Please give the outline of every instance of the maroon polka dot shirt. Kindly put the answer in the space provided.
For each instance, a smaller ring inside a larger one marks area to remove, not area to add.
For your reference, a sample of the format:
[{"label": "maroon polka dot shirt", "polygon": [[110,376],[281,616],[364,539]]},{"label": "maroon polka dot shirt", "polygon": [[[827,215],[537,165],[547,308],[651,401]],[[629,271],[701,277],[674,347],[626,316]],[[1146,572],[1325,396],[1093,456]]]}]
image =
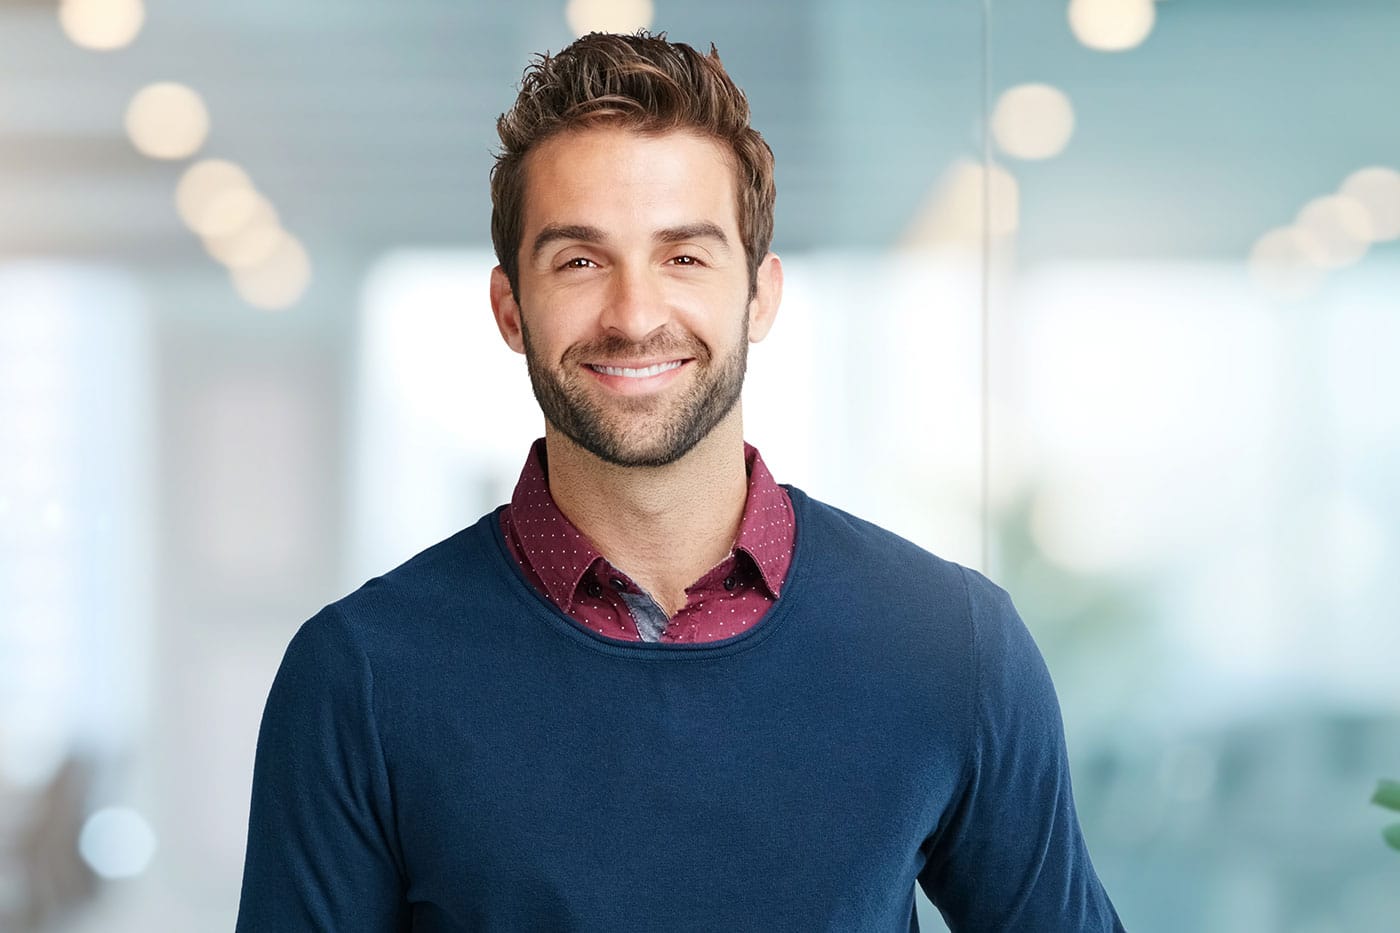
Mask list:
[{"label": "maroon polka dot shirt", "polygon": [[753,446],[744,445],[749,489],[736,540],[730,554],[687,589],[687,604],[668,620],[657,603],[622,570],[613,566],[558,509],[548,488],[544,439],[535,441],[508,506],[501,511],[500,520],[506,544],[526,577],[549,601],[582,626],[608,637],[630,641],[703,642],[727,639],[754,625],[778,597],[792,557],[795,535],[792,507],[787,492],[776,483]]}]

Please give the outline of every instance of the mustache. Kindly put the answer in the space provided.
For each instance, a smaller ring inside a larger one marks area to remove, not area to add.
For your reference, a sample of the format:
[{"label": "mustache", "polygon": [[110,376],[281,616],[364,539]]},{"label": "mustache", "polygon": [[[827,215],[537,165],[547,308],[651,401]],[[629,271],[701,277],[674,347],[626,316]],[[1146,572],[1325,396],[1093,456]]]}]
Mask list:
[{"label": "mustache", "polygon": [[694,358],[703,362],[709,359],[709,348],[695,337],[662,330],[639,344],[617,334],[610,334],[588,342],[574,345],[565,354],[565,362],[584,360],[603,362],[614,359],[623,361],[662,356],[678,358]]}]

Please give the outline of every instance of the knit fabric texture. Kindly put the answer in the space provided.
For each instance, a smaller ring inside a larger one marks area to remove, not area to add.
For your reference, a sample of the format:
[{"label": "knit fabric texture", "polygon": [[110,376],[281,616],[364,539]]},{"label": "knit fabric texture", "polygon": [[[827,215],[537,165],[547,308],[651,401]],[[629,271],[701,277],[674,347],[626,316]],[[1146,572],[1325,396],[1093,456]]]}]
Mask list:
[{"label": "knit fabric texture", "polygon": [[796,516],[797,546],[781,596],[758,624],[727,640],[692,644],[626,642],[607,638],[573,621],[525,582],[492,514],[321,611],[296,632],[273,684],[259,734],[238,933],[464,933],[468,931],[840,931],[915,931],[914,884],[920,884],[954,931],[1110,931],[1123,929],[1092,865],[1076,818],[1058,703],[1044,661],[1005,592],[975,572],[936,557],[899,537],[787,487]]}]

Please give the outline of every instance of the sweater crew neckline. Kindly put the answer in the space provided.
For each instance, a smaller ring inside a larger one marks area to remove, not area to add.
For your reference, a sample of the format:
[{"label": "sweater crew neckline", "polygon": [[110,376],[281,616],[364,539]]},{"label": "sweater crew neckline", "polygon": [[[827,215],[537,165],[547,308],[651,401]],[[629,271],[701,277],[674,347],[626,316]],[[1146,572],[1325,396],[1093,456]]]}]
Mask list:
[{"label": "sweater crew neckline", "polygon": [[566,615],[530,584],[511,555],[501,529],[500,514],[507,506],[499,506],[477,523],[476,533],[490,537],[485,546],[500,564],[500,569],[513,596],[530,610],[530,618],[542,618],[548,628],[566,636],[583,646],[605,654],[648,660],[697,660],[718,658],[754,648],[776,631],[789,613],[788,608],[801,585],[806,569],[804,534],[808,513],[808,498],[801,490],[787,484],[779,484],[788,494],[792,507],[795,530],[791,563],[779,597],[755,624],[730,638],[703,642],[640,642],[612,638],[592,630]]}]

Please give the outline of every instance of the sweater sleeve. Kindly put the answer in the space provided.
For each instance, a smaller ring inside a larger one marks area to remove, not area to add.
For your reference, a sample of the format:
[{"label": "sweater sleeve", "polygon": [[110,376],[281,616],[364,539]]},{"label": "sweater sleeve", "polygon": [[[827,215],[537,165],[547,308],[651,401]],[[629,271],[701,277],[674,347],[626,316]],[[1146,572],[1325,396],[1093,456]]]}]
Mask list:
[{"label": "sweater sleeve", "polygon": [[401,864],[394,844],[390,789],[373,706],[373,677],[369,662],[333,606],[304,623],[289,645],[268,697],[257,742],[248,841],[236,933],[393,933],[410,929]]},{"label": "sweater sleeve", "polygon": [[979,575],[963,569],[972,627],[972,720],[962,792],[925,848],[929,857],[919,882],[953,931],[1035,931],[1043,933],[1120,930],[1124,929],[1092,866],[1075,811],[1059,704],[1044,660],[1006,593]]}]

